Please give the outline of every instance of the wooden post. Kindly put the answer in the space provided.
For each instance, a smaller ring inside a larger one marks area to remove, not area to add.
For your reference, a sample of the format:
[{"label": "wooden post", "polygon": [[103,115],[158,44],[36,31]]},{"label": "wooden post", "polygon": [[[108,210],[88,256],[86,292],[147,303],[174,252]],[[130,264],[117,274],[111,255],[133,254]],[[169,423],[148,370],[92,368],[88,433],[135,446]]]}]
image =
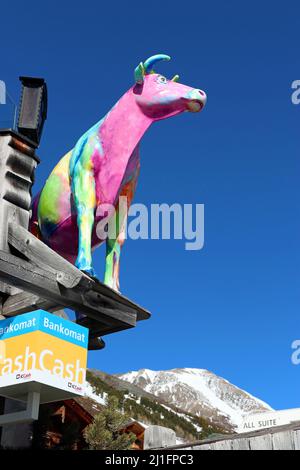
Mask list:
[{"label": "wooden post", "polygon": [[[39,160],[35,153],[36,145],[22,136],[11,130],[0,130],[0,179],[1,183],[0,188],[0,249],[8,253],[10,252],[8,244],[8,221],[13,221],[23,228],[28,229],[30,215],[31,201],[31,190],[34,180],[34,173]],[[19,291],[13,287],[1,282],[0,285],[0,293],[10,295]]]}]

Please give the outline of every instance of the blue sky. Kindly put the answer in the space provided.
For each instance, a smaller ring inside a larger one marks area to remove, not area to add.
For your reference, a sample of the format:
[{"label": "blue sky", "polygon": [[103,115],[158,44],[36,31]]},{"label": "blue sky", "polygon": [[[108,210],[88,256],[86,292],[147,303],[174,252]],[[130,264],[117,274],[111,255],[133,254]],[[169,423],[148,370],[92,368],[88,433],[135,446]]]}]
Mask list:
[{"label": "blue sky", "polygon": [[[291,82],[300,78],[298,50],[300,19],[300,8],[297,2],[227,1],[153,2],[42,2],[17,2],[1,4],[1,56],[0,79],[5,80],[13,97],[19,99],[18,75],[42,76],[47,80],[49,91],[49,114],[39,152],[42,162],[37,172],[36,191],[40,188],[56,162],[92,124],[99,120],[132,84],[134,67],[153,53],[163,52],[172,56],[172,62],[162,64],[156,69],[171,78],[177,72],[182,83],[204,89],[208,96],[207,106],[201,114],[186,114],[156,123],[144,137],[141,148],[141,171],[135,203],[205,203],[205,245],[202,251],[185,251],[183,241],[149,240],[127,241],[121,259],[121,292],[151,310],[153,318],[134,329],[106,337],[107,348],[90,354],[89,365],[113,373],[143,368],[162,369],[192,367],[209,369],[264,400],[276,408],[300,407],[299,388],[300,368],[291,364],[291,342],[300,338],[300,258],[299,153],[300,107],[291,103]],[[103,273],[104,253],[101,248],[95,255],[95,268]]]}]

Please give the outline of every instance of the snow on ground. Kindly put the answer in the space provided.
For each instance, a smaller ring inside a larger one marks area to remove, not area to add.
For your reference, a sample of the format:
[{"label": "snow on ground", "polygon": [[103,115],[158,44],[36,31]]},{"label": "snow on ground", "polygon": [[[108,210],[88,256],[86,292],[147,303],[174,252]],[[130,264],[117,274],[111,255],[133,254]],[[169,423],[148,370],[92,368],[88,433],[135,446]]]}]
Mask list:
[{"label": "snow on ground", "polygon": [[92,399],[98,403],[102,405],[104,405],[107,394],[104,392],[102,397],[94,392],[93,388],[89,382],[86,382],[85,387],[85,396],[86,396]]}]

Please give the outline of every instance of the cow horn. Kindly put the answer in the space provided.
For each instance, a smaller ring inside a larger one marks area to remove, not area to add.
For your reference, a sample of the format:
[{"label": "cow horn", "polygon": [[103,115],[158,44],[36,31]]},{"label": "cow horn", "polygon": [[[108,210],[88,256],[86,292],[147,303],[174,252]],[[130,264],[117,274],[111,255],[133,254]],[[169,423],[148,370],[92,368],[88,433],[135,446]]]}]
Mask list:
[{"label": "cow horn", "polygon": [[135,78],[135,82],[138,84],[142,84],[144,80],[145,71],[144,66],[142,62],[140,62],[140,63],[135,69],[134,74]]},{"label": "cow horn", "polygon": [[143,65],[144,65],[144,67],[145,73],[149,73],[151,72],[154,65],[156,63],[160,61],[165,60],[169,61],[171,58],[170,56],[163,54],[158,54],[153,56],[152,56],[145,61]]}]

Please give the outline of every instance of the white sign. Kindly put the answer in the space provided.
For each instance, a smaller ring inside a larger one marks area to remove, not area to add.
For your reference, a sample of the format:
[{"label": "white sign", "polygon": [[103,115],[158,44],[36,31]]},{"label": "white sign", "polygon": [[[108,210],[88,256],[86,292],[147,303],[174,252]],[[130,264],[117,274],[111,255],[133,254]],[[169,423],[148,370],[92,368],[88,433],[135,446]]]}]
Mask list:
[{"label": "white sign", "polygon": [[295,409],[291,409],[276,411],[272,411],[263,413],[259,413],[245,416],[242,421],[238,429],[238,433],[242,433],[260,430],[269,428],[279,426],[290,424],[294,422],[300,422],[300,408]]},{"label": "white sign", "polygon": [[20,387],[20,384],[27,384],[27,390],[31,389],[29,384],[35,385],[40,383],[40,389],[48,391],[53,389],[53,396],[65,396],[59,392],[64,391],[72,394],[83,395],[85,382],[88,339],[88,329],[42,310],[38,310],[0,321],[0,395],[7,396],[12,396],[26,388],[25,386]]}]

